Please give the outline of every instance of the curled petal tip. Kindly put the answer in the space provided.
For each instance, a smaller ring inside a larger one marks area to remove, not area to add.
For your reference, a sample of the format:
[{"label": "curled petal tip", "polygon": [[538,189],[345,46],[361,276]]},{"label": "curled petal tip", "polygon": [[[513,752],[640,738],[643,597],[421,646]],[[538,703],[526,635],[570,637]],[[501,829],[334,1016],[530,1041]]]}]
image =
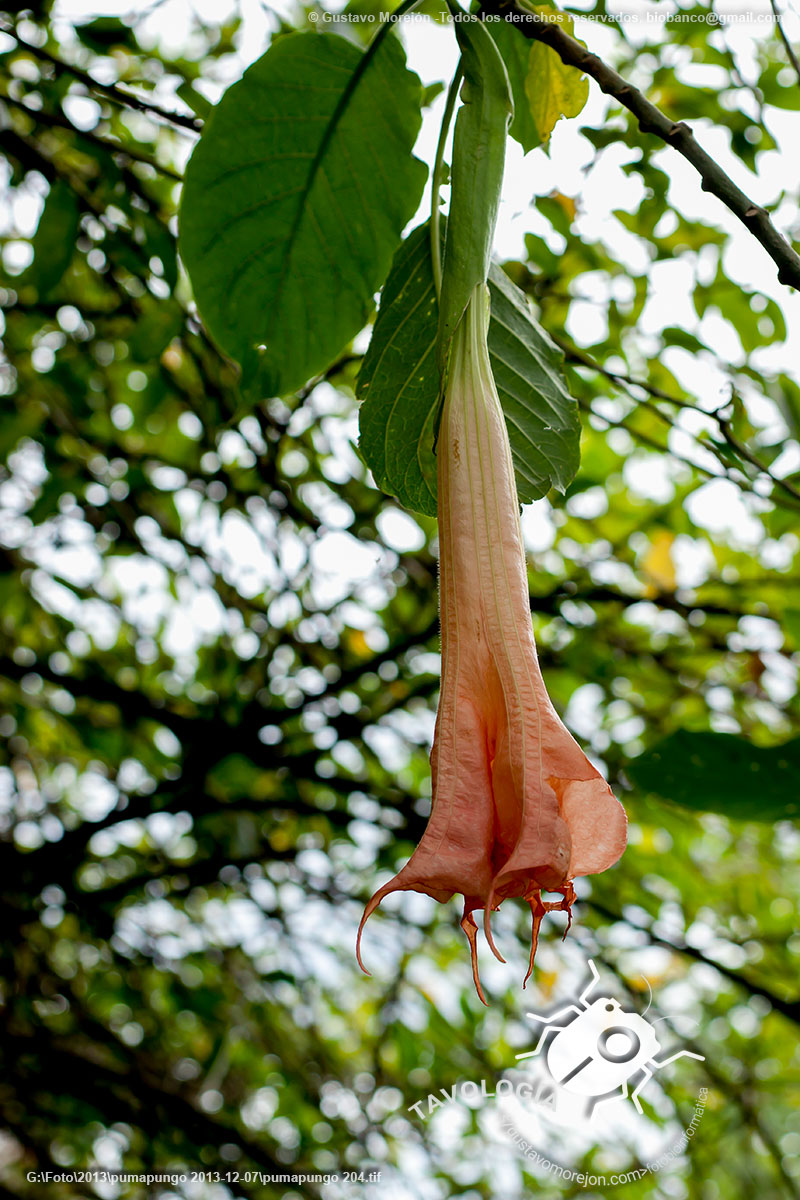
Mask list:
[{"label": "curled petal tip", "polygon": [[471,912],[465,911],[461,921],[461,926],[467,936],[470,946],[473,979],[476,990],[480,1000],[487,1008],[489,1006],[483,992],[479,977],[477,951],[477,933],[478,927]]},{"label": "curled petal tip", "polygon": [[361,941],[363,929],[368,915],[365,913],[361,920],[357,934],[356,947],[356,956],[358,964],[364,974],[371,977],[371,972],[368,971],[363,962],[361,952]]},{"label": "curled petal tip", "polygon": [[528,980],[532,975],[535,957],[538,946],[539,931],[542,919],[548,907],[542,902],[540,891],[536,891],[529,901],[532,917],[531,947],[528,970],[523,982],[523,989],[525,989]]},{"label": "curled petal tip", "polygon": [[364,974],[371,977],[371,973],[364,966],[361,954],[361,939],[366,922],[379,905],[382,899],[390,892],[396,889],[395,881],[393,879],[375,892],[366,905],[357,931],[356,948],[356,956],[358,964]]},{"label": "curled petal tip", "polygon": [[506,961],[497,948],[494,941],[491,929],[491,920],[490,916],[493,906],[493,893],[491,892],[484,909],[484,931],[487,942],[493,954],[500,962],[505,964]]},{"label": "curled petal tip", "polygon": [[492,952],[498,961],[504,964],[508,961],[503,956],[497,948],[490,934],[487,938],[488,943]]}]

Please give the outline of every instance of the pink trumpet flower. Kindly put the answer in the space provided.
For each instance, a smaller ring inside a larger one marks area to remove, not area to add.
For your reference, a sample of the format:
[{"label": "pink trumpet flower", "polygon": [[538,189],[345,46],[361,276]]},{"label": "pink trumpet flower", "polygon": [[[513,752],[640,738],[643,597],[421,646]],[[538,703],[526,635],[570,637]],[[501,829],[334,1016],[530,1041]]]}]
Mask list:
[{"label": "pink trumpet flower", "polygon": [[[461,924],[470,943],[474,983],[481,1000],[486,1003],[478,976],[475,910],[483,908],[485,936],[496,957],[503,961],[491,936],[490,915],[507,897],[523,897],[532,911],[532,943],[526,983],[532,971],[541,920],[546,911],[572,909],[574,877],[604,871],[618,860],[626,846],[626,815],[608,785],[559,719],[545,688],[534,642],[520,512],[508,434],[487,354],[488,296],[482,284],[475,291],[454,336],[437,448],[442,680],[432,753],[432,812],[423,837],[406,866],[369,899],[359,928],[357,954],[361,967],[360,940],[366,920],[388,893],[412,889],[444,902],[457,892],[465,898]],[[560,901],[542,901],[542,891],[560,893]]]}]

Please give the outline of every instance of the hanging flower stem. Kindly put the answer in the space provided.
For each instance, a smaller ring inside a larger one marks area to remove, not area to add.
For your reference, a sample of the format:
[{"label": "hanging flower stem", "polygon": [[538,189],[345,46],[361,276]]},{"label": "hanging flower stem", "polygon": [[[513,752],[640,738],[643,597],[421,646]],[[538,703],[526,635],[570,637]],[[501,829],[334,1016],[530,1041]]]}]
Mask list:
[{"label": "hanging flower stem", "polygon": [[436,152],[432,175],[431,196],[430,239],[433,276],[437,302],[441,294],[442,278],[442,261],[440,235],[440,194],[446,141],[451,123],[459,87],[463,79],[463,68],[460,60],[449,87]]}]

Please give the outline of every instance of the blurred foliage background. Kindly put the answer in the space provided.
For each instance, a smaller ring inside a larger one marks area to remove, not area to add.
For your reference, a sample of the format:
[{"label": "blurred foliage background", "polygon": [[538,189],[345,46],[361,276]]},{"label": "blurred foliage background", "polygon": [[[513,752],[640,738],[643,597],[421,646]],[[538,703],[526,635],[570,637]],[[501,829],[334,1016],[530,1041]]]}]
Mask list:
[{"label": "blurred foliage background", "polygon": [[[791,819],[757,820],[768,781],[753,779],[749,820],[692,810],[637,789],[627,765],[673,730],[739,733],[761,748],[798,736],[800,392],[784,324],[799,312],[787,290],[749,285],[731,220],[681,210],[669,189],[681,164],[612,104],[581,130],[594,149],[582,195],[538,195],[525,258],[506,265],[563,348],[584,419],[581,471],[565,497],[554,493],[526,512],[533,616],[546,683],[569,726],[606,770],[630,817],[630,847],[614,870],[580,884],[575,926],[562,944],[560,917],[551,918],[528,992],[519,992],[530,936],[521,906],[505,905],[495,926],[509,966],[481,957],[490,1010],[475,997],[456,910],[410,894],[390,899],[364,935],[372,979],[357,972],[353,939],[364,901],[410,854],[429,812],[429,752],[438,682],[435,522],[411,517],[371,487],[357,454],[353,389],[364,339],[298,394],[242,411],[233,367],[219,357],[198,323],[174,247],[180,174],[210,101],[270,40],[309,23],[305,9],[181,5],[170,37],[164,3],[70,14],[45,2],[0,13],[4,353],[0,437],[0,890],[2,894],[0,1177],[4,1197],[143,1195],[135,1184],[37,1184],[28,1172],[86,1168],[208,1172],[210,1181],[150,1188],[152,1195],[470,1197],[600,1195],[534,1167],[492,1132],[485,1109],[451,1105],[422,1122],[408,1105],[462,1079],[498,1079],[533,1037],[523,1013],[572,996],[591,955],[623,1002],[643,1009],[650,981],[664,1037],[705,1055],[705,1063],[682,1061],[646,1086],[644,1119],[614,1120],[600,1140],[550,1132],[549,1156],[589,1171],[627,1171],[689,1121],[700,1086],[708,1088],[708,1108],[687,1155],[619,1191],[629,1197],[786,1197],[800,1193],[798,831]],[[643,48],[625,22],[603,21],[604,53],[676,119],[696,120],[749,186],[783,141],[784,190],[758,195],[785,229],[796,218],[798,177],[788,121],[800,107],[800,82],[774,25],[733,49],[724,26],[670,22]],[[593,165],[612,156],[640,199],[590,227]],[[250,1172],[381,1172],[380,1182],[319,1184],[246,1182]],[[648,320],[648,305],[668,288],[696,322]]]}]

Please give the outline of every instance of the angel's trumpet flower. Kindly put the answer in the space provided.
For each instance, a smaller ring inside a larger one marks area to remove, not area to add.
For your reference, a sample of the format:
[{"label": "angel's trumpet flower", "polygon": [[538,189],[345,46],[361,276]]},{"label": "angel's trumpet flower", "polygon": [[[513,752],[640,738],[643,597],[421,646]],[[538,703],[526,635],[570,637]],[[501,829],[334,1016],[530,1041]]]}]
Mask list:
[{"label": "angel's trumpet flower", "polygon": [[[604,871],[618,860],[626,845],[626,818],[622,806],[558,717],[545,689],[535,648],[518,499],[507,429],[491,371],[487,345],[488,299],[484,285],[477,286],[454,336],[437,448],[442,680],[432,753],[432,813],[420,844],[402,871],[376,892],[367,905],[358,931],[359,944],[365,921],[389,892],[412,889],[444,902],[457,892],[465,898],[462,926],[470,942],[474,982],[485,1003],[478,975],[474,910],[484,908],[484,932],[493,951],[502,961],[491,936],[490,914],[507,896],[523,897],[531,906],[533,923],[529,979],[543,913],[558,908],[570,911],[573,877]],[[561,893],[558,901],[542,902],[542,891]]]}]

